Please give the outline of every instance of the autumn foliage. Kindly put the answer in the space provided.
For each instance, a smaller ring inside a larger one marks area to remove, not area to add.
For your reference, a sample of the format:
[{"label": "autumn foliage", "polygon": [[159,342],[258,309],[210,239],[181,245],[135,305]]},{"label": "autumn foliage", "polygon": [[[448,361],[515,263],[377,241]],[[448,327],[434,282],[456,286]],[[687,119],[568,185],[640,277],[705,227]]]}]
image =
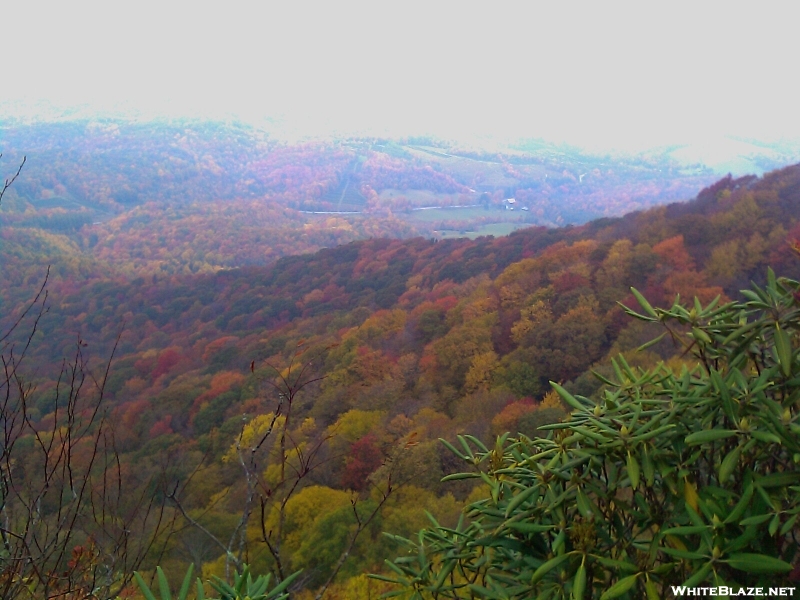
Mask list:
[{"label": "autumn foliage", "polygon": [[[149,187],[127,167],[119,175],[126,193],[111,192],[112,166],[103,167],[81,184],[87,211],[107,211],[100,223],[59,230],[34,225],[27,203],[74,195],[82,174],[68,175],[60,162],[36,172],[3,214],[0,271],[4,280],[2,326],[15,320],[28,287],[41,282],[43,257],[53,258],[50,307],[39,323],[27,356],[35,365],[35,398],[26,414],[37,430],[53,425],[60,400],[55,393],[60,358],[80,337],[91,365],[99,364],[120,337],[106,386],[109,415],[122,471],[143,490],[156,478],[161,499],[174,494],[169,514],[179,525],[156,560],[178,573],[190,560],[210,574],[224,574],[227,555],[199,526],[227,544],[236,532],[243,556],[255,569],[270,570],[275,564],[263,541],[280,520],[250,498],[249,536],[238,533],[249,478],[278,481],[275,464],[298,470],[313,448],[315,460],[287,504],[283,528],[287,569],[309,571],[308,588],[324,583],[361,522],[382,500],[375,486],[392,476],[403,483],[361,531],[330,589],[368,589],[358,573],[379,569],[396,548],[380,531],[411,534],[425,525],[425,510],[441,515],[442,525],[454,527],[473,482],[441,483],[442,476],[461,468],[436,440],[468,433],[487,443],[507,429],[534,437],[566,414],[562,405],[547,394],[552,379],[570,393],[591,398],[603,393],[604,384],[590,373],[613,377],[612,357],[622,353],[631,365],[647,367],[661,360],[688,363],[667,338],[639,353],[636,349],[653,337],[652,324],[628,320],[617,302],[632,304],[631,285],[655,305],[670,305],[675,297],[728,300],[751,280],[762,281],[768,265],[790,277],[800,273],[791,243],[798,239],[800,168],[794,166],[759,178],[725,179],[688,202],[565,228],[529,227],[505,237],[436,240],[412,236],[415,230],[396,217],[301,216],[300,210],[365,202],[388,186],[431,186],[443,194],[459,194],[484,185],[442,165],[426,169],[418,149],[402,160],[391,157],[392,147],[334,145],[285,147],[264,139],[253,147],[230,140],[226,152],[188,154],[172,169],[167,151],[152,154],[148,172],[166,184]],[[316,380],[297,396],[283,446],[262,446],[263,468],[247,472],[231,449],[275,411],[280,395],[264,387],[269,363],[281,374],[298,347],[309,360]],[[515,189],[516,194],[545,210],[544,186]],[[184,149],[198,132],[171,131],[169,143]],[[516,177],[532,177],[533,168],[507,160],[504,168]],[[114,129],[99,128],[93,143],[113,145]],[[597,188],[579,197],[588,209],[601,201]],[[174,201],[189,181],[195,193],[186,205]],[[548,193],[576,183],[563,173]],[[229,198],[230,202],[200,202],[203,188],[209,199]],[[301,518],[305,506],[317,511],[314,519]],[[142,166],[146,144],[133,163]]]}]

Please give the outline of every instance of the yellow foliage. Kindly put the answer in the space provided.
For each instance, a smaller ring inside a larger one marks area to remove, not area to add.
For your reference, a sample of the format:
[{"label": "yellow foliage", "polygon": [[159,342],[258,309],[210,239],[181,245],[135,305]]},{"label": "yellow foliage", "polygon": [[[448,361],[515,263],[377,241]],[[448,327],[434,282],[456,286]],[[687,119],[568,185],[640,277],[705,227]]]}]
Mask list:
[{"label": "yellow foliage", "polygon": [[466,322],[486,315],[497,310],[497,304],[495,299],[491,297],[483,297],[485,298],[480,298],[464,306],[462,314],[462,319]]},{"label": "yellow foliage", "polygon": [[525,296],[525,290],[517,283],[516,282],[500,287],[499,293],[502,306],[507,310],[515,308],[521,304]]},{"label": "yellow foliage", "polygon": [[450,428],[452,421],[448,416],[429,407],[424,407],[413,417],[414,427],[423,437],[427,436],[435,438],[443,435]]},{"label": "yellow foliage", "polygon": [[555,408],[564,409],[564,405],[562,401],[560,396],[554,390],[550,390],[550,391],[546,393],[540,405],[541,409],[551,408]]},{"label": "yellow foliage", "polygon": [[250,422],[245,425],[241,434],[237,439],[230,447],[228,451],[222,458],[223,462],[228,462],[238,460],[240,449],[243,450],[252,448],[262,440],[269,430],[271,425],[273,428],[273,438],[277,439],[275,433],[282,428],[285,421],[285,417],[279,415],[276,420],[273,413],[268,413],[254,417]]},{"label": "yellow foliage", "polygon": [[378,311],[365,320],[358,330],[357,334],[358,338],[367,341],[384,338],[386,338],[403,330],[405,326],[407,317],[406,312],[400,309],[390,310],[386,310]]},{"label": "yellow foliage", "polygon": [[739,240],[730,240],[715,247],[712,251],[711,256],[706,266],[706,271],[710,277],[723,283],[727,283],[735,277],[738,268]]},{"label": "yellow foliage", "polygon": [[541,269],[541,263],[538,259],[530,258],[526,258],[510,265],[496,278],[495,285],[500,288],[511,283],[522,281],[526,279],[532,279],[538,283],[538,273]]},{"label": "yellow foliage", "polygon": [[368,411],[353,409],[340,416],[336,422],[328,428],[328,433],[346,441],[350,443],[355,442],[378,427],[386,415],[385,411]]},{"label": "yellow foliage", "polygon": [[521,318],[511,327],[512,338],[517,343],[521,343],[529,333],[535,329],[542,323],[546,323],[552,321],[552,313],[547,303],[541,300],[537,300],[531,305],[521,310]]},{"label": "yellow foliage", "polygon": [[[350,505],[351,497],[348,492],[337,490],[324,486],[309,486],[294,494],[287,502],[285,508],[284,535],[283,548],[290,555],[298,551],[305,539],[309,537],[317,523],[327,515],[344,507]],[[265,524],[267,531],[277,531],[279,519],[279,505],[274,505],[268,516]]]},{"label": "yellow foliage", "polygon": [[202,565],[202,569],[201,571],[203,580],[209,580],[216,576],[225,579],[226,563],[226,555],[222,554],[214,560],[206,562]]},{"label": "yellow foliage", "polygon": [[301,423],[300,427],[297,428],[296,433],[306,437],[312,435],[317,427],[315,419],[311,417],[306,417]]},{"label": "yellow foliage", "polygon": [[212,495],[208,503],[209,507],[215,506],[224,500],[224,499],[228,494],[230,490],[230,487],[226,487]]},{"label": "yellow foliage", "polygon": [[493,351],[488,351],[474,356],[469,370],[465,379],[465,390],[468,392],[473,392],[479,389],[489,389],[492,379],[492,374],[497,368],[499,364],[499,359],[497,354]]},{"label": "yellow foliage", "polygon": [[491,496],[491,491],[488,485],[481,483],[480,485],[476,485],[470,493],[465,500],[464,505],[466,507],[473,503],[484,499]]},{"label": "yellow foliage", "polygon": [[[325,600],[375,600],[379,598],[385,593],[397,590],[397,587],[389,583],[373,579],[363,573],[339,583],[335,583],[328,588],[325,595]],[[308,590],[303,590],[297,596],[297,600],[313,600],[315,592]],[[414,592],[409,591],[397,596],[392,596],[401,600],[409,600]]]},{"label": "yellow foliage", "polygon": [[618,288],[624,286],[631,264],[633,256],[633,245],[631,241],[626,239],[621,239],[613,244],[596,275],[598,289],[605,288]]}]

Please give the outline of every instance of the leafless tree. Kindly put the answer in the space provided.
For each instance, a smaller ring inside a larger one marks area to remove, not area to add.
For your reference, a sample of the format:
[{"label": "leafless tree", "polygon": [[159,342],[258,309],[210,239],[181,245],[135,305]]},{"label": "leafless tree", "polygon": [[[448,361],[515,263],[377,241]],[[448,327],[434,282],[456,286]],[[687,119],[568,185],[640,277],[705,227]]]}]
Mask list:
[{"label": "leafless tree", "polygon": [[[108,418],[105,389],[114,351],[97,374],[91,370],[85,351],[86,343],[78,339],[72,357],[62,361],[54,390],[44,399],[28,373],[35,336],[48,309],[47,276],[36,296],[0,334],[0,527],[0,597],[5,599],[28,598],[98,599],[116,597],[168,525],[163,503],[156,502],[152,494],[130,490],[114,441],[114,429]],[[24,159],[14,175],[3,183],[0,200],[22,171]],[[37,408],[45,407],[46,419],[39,419]]]}]

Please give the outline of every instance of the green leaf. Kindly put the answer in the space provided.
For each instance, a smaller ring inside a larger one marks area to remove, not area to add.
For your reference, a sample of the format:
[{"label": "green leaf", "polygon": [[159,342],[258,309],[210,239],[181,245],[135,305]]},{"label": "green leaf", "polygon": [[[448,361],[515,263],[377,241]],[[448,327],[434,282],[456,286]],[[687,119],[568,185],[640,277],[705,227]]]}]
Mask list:
[{"label": "green leaf", "polygon": [[688,445],[695,445],[710,442],[735,436],[737,432],[733,430],[711,429],[691,434],[685,438],[685,443]]},{"label": "green leaf", "polygon": [[658,591],[653,581],[648,576],[646,580],[645,587],[646,592],[648,600],[661,600],[661,596]]},{"label": "green leaf", "polygon": [[635,457],[629,452],[627,458],[627,469],[628,475],[630,479],[632,488],[635,490],[638,488],[639,484],[640,469],[639,464]]},{"label": "green leaf", "polygon": [[447,441],[439,437],[439,441],[455,455],[465,461],[467,457],[460,452],[451,444]]},{"label": "green leaf", "polygon": [[776,277],[774,271],[770,266],[767,270],[768,288],[774,290],[775,290],[777,286]]},{"label": "green leaf", "polygon": [[588,407],[581,403],[571,394],[560,385],[550,380],[550,384],[564,401],[574,408],[580,411],[586,411]]},{"label": "green leaf", "polygon": [[640,352],[655,345],[661,341],[667,334],[665,331],[664,333],[640,346],[637,348],[637,352]]},{"label": "green leaf", "polygon": [[161,595],[161,600],[171,600],[171,596],[168,582],[164,573],[160,566],[156,568],[158,582]]},{"label": "green leaf", "polygon": [[788,486],[800,481],[800,473],[792,472],[776,472],[756,479],[756,484],[763,488],[783,487]]},{"label": "green leaf", "polygon": [[786,523],[781,527],[780,534],[782,536],[786,535],[790,531],[792,530],[794,526],[798,519],[798,514],[796,514],[789,519],[788,519]]},{"label": "green leaf", "polygon": [[781,438],[774,434],[766,431],[755,430],[750,432],[750,435],[754,438],[762,442],[766,443],[781,444]]},{"label": "green leaf", "polygon": [[639,291],[632,287],[631,286],[631,291],[634,296],[638,302],[648,315],[649,315],[655,319],[659,318],[657,314],[651,305],[646,299]]},{"label": "green leaf", "polygon": [[624,578],[620,580],[608,589],[601,595],[600,600],[607,600],[618,597],[629,591],[633,587],[641,573],[638,573]]},{"label": "green leaf", "polygon": [[792,351],[791,342],[787,333],[776,322],[775,345],[778,358],[783,374],[787,377],[791,374],[792,362]]},{"label": "green leaf", "polygon": [[194,570],[194,564],[190,563],[188,568],[178,595],[178,600],[186,600],[189,590],[191,583]]},{"label": "green leaf", "polygon": [[594,512],[592,508],[589,500],[581,488],[577,488],[576,501],[578,509],[582,516],[587,519],[593,516]]},{"label": "green leaf", "polygon": [[[485,446],[481,440],[471,435],[465,434],[463,437],[474,444],[480,450],[483,452],[488,452],[488,448]],[[508,434],[505,434],[502,439],[504,441]]]},{"label": "green leaf", "polygon": [[746,509],[749,504],[754,492],[754,486],[752,481],[745,489],[739,501],[736,505],[733,510],[724,521],[724,525],[735,522],[739,519]]},{"label": "green leaf", "polygon": [[586,585],[585,555],[576,573],[573,583],[573,589],[572,594],[573,600],[583,600],[584,593]]},{"label": "green leaf", "polygon": [[601,556],[593,555],[593,560],[613,570],[618,571],[637,572],[638,568],[637,565],[618,560],[610,559]]},{"label": "green leaf", "polygon": [[445,561],[441,570],[434,585],[434,590],[439,590],[445,582],[447,578],[454,569],[459,562],[455,559],[451,559],[446,561]]},{"label": "green leaf", "polygon": [[557,525],[546,525],[533,523],[510,522],[506,524],[508,528],[518,532],[528,534],[545,532],[554,529]]},{"label": "green leaf", "polygon": [[144,580],[138,572],[134,572],[134,577],[140,589],[147,600],[156,600],[154,595]]},{"label": "green leaf", "polygon": [[742,520],[739,524],[742,526],[757,525],[764,523],[770,519],[771,515],[769,514],[763,514],[759,515],[752,516]]},{"label": "green leaf", "polygon": [[448,475],[442,478],[441,482],[453,481],[467,479],[480,478],[482,474],[478,473],[456,473],[454,474]]},{"label": "green leaf", "polygon": [[734,569],[751,573],[773,573],[788,572],[792,570],[792,565],[777,558],[760,554],[750,553],[733,554],[725,561]]},{"label": "green leaf", "polygon": [[685,526],[679,526],[666,529],[661,532],[664,535],[692,535],[702,533],[708,530],[710,526],[702,525],[689,525]]},{"label": "green leaf", "polygon": [[538,488],[536,486],[532,486],[513,496],[509,502],[506,509],[505,516],[507,518],[525,501],[537,492]]},{"label": "green leaf", "polygon": [[694,326],[692,329],[692,335],[694,339],[702,342],[707,345],[712,343],[710,336],[703,330]]},{"label": "green leaf", "polygon": [[551,571],[570,558],[571,554],[567,553],[555,557],[542,564],[533,574],[531,580],[531,584],[535,584]]},{"label": "green leaf", "polygon": [[729,388],[720,375],[718,371],[712,369],[709,376],[715,389],[719,394],[723,402],[723,408],[728,419],[732,422],[737,422],[737,415],[735,410],[735,406],[731,398]]},{"label": "green leaf", "polygon": [[713,562],[708,562],[701,568],[692,576],[683,583],[684,586],[690,587],[694,587],[698,584],[705,581],[707,577],[713,566]]},{"label": "green leaf", "polygon": [[291,585],[294,580],[300,575],[301,571],[297,571],[290,575],[274,588],[267,596],[268,599],[275,598]]},{"label": "green leaf", "polygon": [[720,483],[725,483],[731,476],[738,463],[739,456],[742,450],[742,446],[737,446],[726,455],[721,464],[719,471],[719,479]]},{"label": "green leaf", "polygon": [[770,536],[775,536],[780,526],[780,514],[775,514],[768,527],[768,532]]},{"label": "green leaf", "polygon": [[247,581],[247,577],[249,574],[249,566],[245,565],[241,574],[237,573],[236,577],[237,581],[234,589],[236,590],[237,596],[241,596],[245,585]]},{"label": "green leaf", "polygon": [[732,341],[762,324],[760,321],[753,321],[737,329],[725,338],[722,343],[723,346],[726,346],[732,342]]}]

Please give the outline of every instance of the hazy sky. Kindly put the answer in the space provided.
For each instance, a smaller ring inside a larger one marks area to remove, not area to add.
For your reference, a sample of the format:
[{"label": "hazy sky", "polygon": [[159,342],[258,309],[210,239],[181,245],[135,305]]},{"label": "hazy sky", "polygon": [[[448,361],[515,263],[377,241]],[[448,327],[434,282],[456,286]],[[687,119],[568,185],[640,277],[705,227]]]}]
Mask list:
[{"label": "hazy sky", "polygon": [[601,3],[559,3],[558,9],[542,8],[543,3],[290,3],[253,3],[177,4],[164,2],[42,3],[14,2],[2,7],[0,115],[36,114],[48,106],[151,116],[234,117],[258,124],[265,117],[279,118],[288,129],[309,133],[435,134],[452,138],[531,136],[595,147],[627,149],[732,134],[762,139],[799,138],[796,28],[798,12],[790,4],[673,2]]}]

